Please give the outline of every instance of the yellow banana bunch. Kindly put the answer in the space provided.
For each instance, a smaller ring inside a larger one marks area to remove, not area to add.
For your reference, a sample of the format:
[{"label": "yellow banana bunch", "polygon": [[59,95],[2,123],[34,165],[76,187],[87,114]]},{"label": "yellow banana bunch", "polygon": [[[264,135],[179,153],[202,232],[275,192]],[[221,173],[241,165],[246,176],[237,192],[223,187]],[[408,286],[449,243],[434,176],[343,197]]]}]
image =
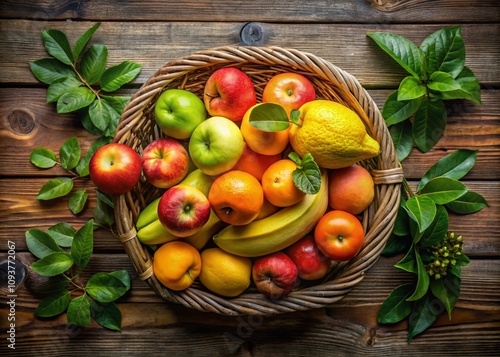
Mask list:
[{"label": "yellow banana bunch", "polygon": [[[180,239],[180,238],[172,234],[164,228],[158,218],[157,209],[161,198],[157,198],[148,205],[141,213],[136,221],[137,235],[138,239],[144,244],[151,245],[161,244]],[[189,237],[183,239],[194,246],[195,248],[200,249],[204,246],[216,231],[220,228],[221,222],[212,210],[208,221],[199,232]],[[206,196],[215,178],[207,175],[196,169],[187,175],[181,183],[190,185],[199,188]]]},{"label": "yellow banana bunch", "polygon": [[328,204],[328,197],[327,192],[328,188],[327,175],[326,170],[322,170],[321,181],[321,187],[318,193],[314,195],[307,195],[297,204],[282,209],[272,215],[260,220],[241,226],[228,226],[223,229],[213,237],[214,242],[221,248],[230,253],[247,257],[254,257],[266,255],[283,249],[294,243],[307,234],[316,224],[326,211]]}]

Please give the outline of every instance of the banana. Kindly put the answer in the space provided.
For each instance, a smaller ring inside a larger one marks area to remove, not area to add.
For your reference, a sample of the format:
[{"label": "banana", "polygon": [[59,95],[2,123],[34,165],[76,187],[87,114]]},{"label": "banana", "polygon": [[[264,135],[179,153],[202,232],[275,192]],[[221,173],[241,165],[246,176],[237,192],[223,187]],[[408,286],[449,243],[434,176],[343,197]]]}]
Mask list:
[{"label": "banana", "polygon": [[[165,229],[159,220],[157,211],[160,199],[160,197],[151,202],[140,214],[136,222],[137,236],[141,243],[148,245],[162,244],[168,242],[181,239],[180,237],[174,235]],[[189,237],[182,239],[193,245],[196,249],[201,249],[215,233],[220,228],[221,222],[212,210],[208,222],[204,225],[200,231]],[[190,185],[199,188],[207,197],[211,186],[215,178],[207,175],[196,169],[187,175],[181,183]]]},{"label": "banana", "polygon": [[214,242],[222,249],[230,253],[246,257],[254,257],[266,255],[283,249],[294,243],[311,231],[321,217],[325,214],[328,204],[328,194],[327,171],[322,169],[321,182],[321,187],[318,193],[314,195],[307,195],[298,203],[292,206],[284,208],[268,217],[255,221],[243,226],[228,226],[223,229],[213,237]]}]

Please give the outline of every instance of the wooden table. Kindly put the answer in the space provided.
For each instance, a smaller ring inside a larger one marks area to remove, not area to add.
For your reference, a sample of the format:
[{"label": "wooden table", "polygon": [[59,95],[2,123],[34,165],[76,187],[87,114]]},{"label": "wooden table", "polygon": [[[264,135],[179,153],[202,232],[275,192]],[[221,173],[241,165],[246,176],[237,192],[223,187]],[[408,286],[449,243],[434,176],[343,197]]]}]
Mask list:
[{"label": "wooden table", "polygon": [[94,216],[95,195],[90,181],[75,180],[76,188],[86,187],[90,193],[90,203],[81,215],[73,216],[67,208],[65,199],[43,202],[36,200],[37,192],[48,179],[65,174],[63,169],[40,170],[30,164],[29,155],[38,146],[58,151],[64,141],[76,136],[85,153],[95,138],[84,130],[74,114],[56,114],[55,105],[46,103],[46,87],[32,75],[27,62],[47,56],[40,36],[43,29],[59,29],[65,32],[72,43],[95,22],[103,22],[92,41],[109,46],[109,65],[132,59],[144,66],[140,74],[121,94],[131,95],[158,69],[169,61],[202,49],[225,45],[274,45],[312,52],[354,75],[369,92],[380,107],[406,74],[365,35],[371,31],[387,31],[402,35],[418,44],[429,34],[445,26],[461,24],[467,53],[466,62],[478,78],[482,87],[482,106],[461,100],[448,103],[448,125],[444,136],[434,150],[424,155],[415,149],[404,163],[404,175],[413,184],[441,157],[457,149],[478,150],[477,163],[462,182],[488,199],[489,207],[473,215],[451,217],[450,229],[464,236],[464,250],[472,261],[463,271],[461,296],[450,320],[443,314],[433,327],[407,344],[407,324],[401,323],[391,326],[377,324],[376,316],[381,304],[391,291],[409,276],[392,266],[399,258],[381,258],[361,282],[339,303],[322,309],[265,317],[231,317],[195,311],[162,300],[138,277],[119,240],[104,230],[95,231],[94,254],[88,268],[89,275],[99,271],[128,270],[132,278],[132,290],[118,302],[123,317],[121,333],[106,330],[94,322],[89,327],[77,328],[67,325],[65,315],[50,319],[35,318],[33,313],[40,300],[27,288],[30,278],[15,292],[15,351],[7,348],[6,336],[9,310],[7,294],[2,290],[0,355],[66,355],[79,356],[168,355],[213,356],[218,355],[257,356],[284,355],[294,356],[387,355],[497,355],[500,347],[500,153],[499,127],[500,119],[500,7],[497,0],[385,1],[372,0],[304,1],[102,1],[3,1],[0,5],[0,150],[0,248],[3,260],[7,259],[8,241],[15,242],[16,264],[29,264],[34,260],[25,243],[25,231],[35,228],[46,229],[62,220],[78,227]]}]

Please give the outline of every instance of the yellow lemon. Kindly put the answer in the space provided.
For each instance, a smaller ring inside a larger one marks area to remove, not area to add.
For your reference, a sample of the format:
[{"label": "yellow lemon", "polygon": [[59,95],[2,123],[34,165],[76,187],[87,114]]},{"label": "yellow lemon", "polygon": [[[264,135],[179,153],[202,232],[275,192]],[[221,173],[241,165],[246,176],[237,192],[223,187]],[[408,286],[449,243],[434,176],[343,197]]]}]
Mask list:
[{"label": "yellow lemon", "polygon": [[369,136],[361,119],[354,111],[339,103],[327,100],[316,100],[304,104],[300,109],[300,117],[299,122],[301,126],[293,125],[290,129],[290,142],[294,151],[300,156],[310,153],[320,167],[331,169],[347,167],[361,160],[373,157],[379,153],[380,147],[378,142]]},{"label": "yellow lemon", "polygon": [[233,255],[217,247],[205,249],[201,254],[202,268],[199,277],[201,283],[208,289],[217,294],[228,297],[234,297],[239,295],[245,291],[250,285],[252,263],[249,258]]}]

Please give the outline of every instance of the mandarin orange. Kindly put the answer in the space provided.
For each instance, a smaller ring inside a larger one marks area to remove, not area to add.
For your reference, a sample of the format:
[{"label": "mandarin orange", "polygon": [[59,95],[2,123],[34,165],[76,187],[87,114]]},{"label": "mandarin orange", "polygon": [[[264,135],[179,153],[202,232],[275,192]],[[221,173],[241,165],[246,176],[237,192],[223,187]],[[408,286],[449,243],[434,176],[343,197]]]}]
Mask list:
[{"label": "mandarin orange", "polygon": [[278,207],[287,207],[299,202],[305,197],[305,193],[296,186],[293,180],[292,174],[296,170],[297,166],[294,161],[287,159],[281,159],[270,166],[264,173],[261,182],[265,198],[272,204]]}]

